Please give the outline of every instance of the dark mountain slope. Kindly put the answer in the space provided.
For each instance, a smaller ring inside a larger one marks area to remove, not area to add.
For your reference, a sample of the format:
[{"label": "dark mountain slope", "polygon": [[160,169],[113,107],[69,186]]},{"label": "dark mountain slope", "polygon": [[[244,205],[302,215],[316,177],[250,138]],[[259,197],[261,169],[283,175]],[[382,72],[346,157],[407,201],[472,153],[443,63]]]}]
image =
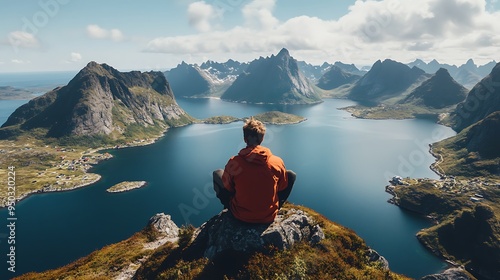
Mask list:
[{"label": "dark mountain slope", "polygon": [[459,131],[483,119],[492,113],[500,110],[500,62],[493,69],[490,74],[483,79],[469,92],[465,101],[457,105],[457,107],[455,111],[451,113],[450,118],[452,126],[455,130]]},{"label": "dark mountain slope", "polygon": [[464,100],[468,91],[467,89],[459,84],[451,77],[446,69],[440,68],[432,77],[425,81],[418,87],[411,92],[401,103],[413,103],[417,105],[422,105],[433,108],[440,109],[456,104]]},{"label": "dark mountain slope", "polygon": [[186,97],[201,96],[205,96],[210,94],[210,82],[206,78],[201,72],[199,68],[192,65],[186,64],[184,61],[176,67],[164,73],[177,97]]},{"label": "dark mountain slope", "polygon": [[443,160],[439,163],[439,167],[447,174],[461,176],[500,176],[500,138],[500,111],[496,111],[488,116],[484,119],[464,129],[454,137],[444,140],[433,145],[433,150],[442,156]]}]

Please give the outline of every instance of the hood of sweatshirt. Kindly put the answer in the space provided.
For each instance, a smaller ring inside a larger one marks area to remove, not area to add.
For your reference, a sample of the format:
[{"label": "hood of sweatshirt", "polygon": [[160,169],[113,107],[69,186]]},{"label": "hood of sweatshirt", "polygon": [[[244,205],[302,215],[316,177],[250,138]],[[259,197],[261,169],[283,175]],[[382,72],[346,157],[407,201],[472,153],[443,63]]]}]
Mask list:
[{"label": "hood of sweatshirt", "polygon": [[250,146],[245,148],[241,150],[240,151],[238,155],[245,159],[247,162],[256,164],[263,165],[267,164],[268,159],[272,156],[270,149],[260,145],[256,145],[258,146]]}]

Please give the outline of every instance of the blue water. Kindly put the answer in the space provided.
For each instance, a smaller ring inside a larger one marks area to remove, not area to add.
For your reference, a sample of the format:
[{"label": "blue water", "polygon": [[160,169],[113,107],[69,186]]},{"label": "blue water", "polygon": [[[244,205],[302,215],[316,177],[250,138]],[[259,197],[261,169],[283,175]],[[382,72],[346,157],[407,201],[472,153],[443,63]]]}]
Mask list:
[{"label": "blue water", "polygon": [[[299,124],[282,126],[269,125],[263,145],[270,147],[273,152],[283,158],[287,167],[298,174],[295,186],[289,200],[314,209],[334,221],[352,229],[372,247],[389,260],[391,270],[416,278],[442,270],[444,264],[421,246],[415,237],[417,231],[430,225],[428,221],[386,202],[390,196],[383,191],[388,179],[392,175],[437,178],[428,166],[435,160],[427,151],[427,144],[454,135],[452,130],[426,120],[389,120],[379,121],[355,119],[337,108],[355,104],[345,100],[329,100],[313,106],[286,106],[280,107],[229,103],[214,99],[191,100],[179,98],[178,103],[190,114],[198,118],[220,115],[248,116],[276,109],[306,117],[307,121]],[[123,240],[144,227],[149,217],[159,212],[169,213],[178,225],[191,223],[197,226],[222,210],[213,193],[211,174],[214,169],[223,167],[229,157],[235,154],[243,147],[241,122],[223,125],[198,124],[170,129],[162,139],[153,145],[111,151],[115,158],[98,164],[93,171],[102,175],[102,180],[92,186],[69,192],[44,194],[32,196],[18,204],[16,233],[17,247],[17,274],[33,270],[39,271],[64,265],[108,244]],[[124,180],[146,180],[149,186],[125,193],[109,194],[104,190]],[[6,220],[6,209],[0,211],[0,220]],[[6,249],[3,241],[1,251],[5,258]]]},{"label": "blue water", "polygon": [[0,126],[5,123],[5,122],[8,118],[12,112],[20,106],[28,102],[30,100],[0,100]]},{"label": "blue water", "polygon": [[29,89],[34,88],[47,88],[51,89],[60,86],[65,85],[75,76],[77,72],[73,71],[68,71],[62,72],[44,72],[22,73],[0,73],[0,86],[9,86],[19,88]]}]

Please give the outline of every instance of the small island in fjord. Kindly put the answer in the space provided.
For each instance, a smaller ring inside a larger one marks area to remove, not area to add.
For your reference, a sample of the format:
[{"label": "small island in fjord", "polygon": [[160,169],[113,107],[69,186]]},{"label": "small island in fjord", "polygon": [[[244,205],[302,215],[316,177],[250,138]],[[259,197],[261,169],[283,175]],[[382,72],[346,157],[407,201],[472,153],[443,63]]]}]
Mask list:
[{"label": "small island in fjord", "polygon": [[[256,119],[261,121],[266,124],[278,125],[295,124],[306,121],[306,118],[299,116],[278,111],[269,111],[253,116]],[[238,118],[230,116],[214,116],[216,117],[211,117],[203,120],[203,123],[208,124],[225,124],[239,121],[243,121],[247,118]]]},{"label": "small island in fjord", "polygon": [[147,185],[147,182],[145,181],[123,181],[125,182],[121,182],[107,189],[106,191],[110,193],[116,193],[129,191],[135,189],[141,188]]}]

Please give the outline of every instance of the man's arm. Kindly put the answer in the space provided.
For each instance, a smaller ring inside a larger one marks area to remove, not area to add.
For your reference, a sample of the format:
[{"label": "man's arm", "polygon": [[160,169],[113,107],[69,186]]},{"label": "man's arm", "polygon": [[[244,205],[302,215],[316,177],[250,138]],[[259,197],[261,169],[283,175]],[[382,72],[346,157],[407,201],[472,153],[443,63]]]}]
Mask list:
[{"label": "man's arm", "polygon": [[288,186],[288,179],[285,165],[282,162],[279,172],[278,189],[278,191],[281,191],[287,188]]},{"label": "man's arm", "polygon": [[238,174],[238,172],[242,172],[242,169],[239,163],[233,158],[231,158],[226,165],[224,171],[222,178],[223,183],[225,188],[230,192],[233,193],[235,192],[234,183],[234,175]]}]

